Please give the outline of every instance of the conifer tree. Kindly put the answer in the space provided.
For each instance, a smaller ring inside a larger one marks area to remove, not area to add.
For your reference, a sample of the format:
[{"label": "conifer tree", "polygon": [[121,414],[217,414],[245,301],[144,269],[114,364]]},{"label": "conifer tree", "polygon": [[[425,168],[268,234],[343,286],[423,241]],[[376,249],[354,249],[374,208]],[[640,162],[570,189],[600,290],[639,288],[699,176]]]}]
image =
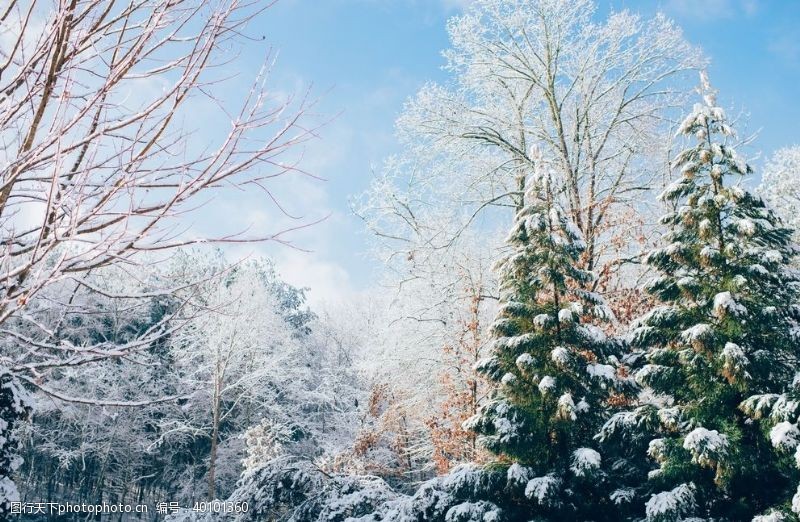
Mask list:
[{"label": "conifer tree", "polygon": [[19,436],[16,430],[30,415],[33,401],[28,393],[7,369],[0,366],[0,515],[5,520],[13,512],[12,503],[20,501],[19,491],[12,479],[14,473],[23,462],[18,453],[20,443]]},{"label": "conifer tree", "polygon": [[[662,304],[637,321],[631,336],[632,344],[646,351],[645,362],[635,374],[638,382],[652,391],[653,400],[636,410],[616,414],[603,429],[602,439],[613,439],[616,431],[629,431],[630,440],[650,439],[646,451],[652,462],[649,477],[639,489],[646,521],[677,521],[690,517],[718,521],[789,520],[777,511],[790,499],[796,480],[788,459],[773,448],[767,436],[771,426],[751,420],[746,413],[760,411],[791,382],[798,362],[797,323],[798,274],[788,266],[795,254],[791,234],[764,204],[740,185],[753,171],[730,144],[735,135],[706,78],[702,75],[702,100],[680,126],[680,133],[696,142],[672,160],[680,176],[660,197],[674,209],[661,220],[669,229],[664,247],[651,250],[645,261],[660,273],[646,288]],[[777,445],[792,450],[799,440],[794,413],[792,428],[786,428]],[[770,394],[751,399],[755,394]]]},{"label": "conifer tree", "polygon": [[585,289],[593,279],[593,274],[580,268],[580,259],[585,247],[581,234],[558,204],[551,186],[551,176],[539,174],[530,186],[507,241],[509,251],[498,263],[501,305],[491,331],[493,338],[493,355],[478,364],[480,371],[497,386],[496,393],[477,415],[467,422],[467,426],[478,433],[480,442],[496,456],[498,464],[507,467],[504,510],[512,520],[617,520],[608,507],[610,482],[606,479],[605,463],[593,438],[607,417],[609,398],[625,386],[625,380],[618,377],[618,344],[608,339],[596,324],[610,319],[610,312],[599,295]]}]

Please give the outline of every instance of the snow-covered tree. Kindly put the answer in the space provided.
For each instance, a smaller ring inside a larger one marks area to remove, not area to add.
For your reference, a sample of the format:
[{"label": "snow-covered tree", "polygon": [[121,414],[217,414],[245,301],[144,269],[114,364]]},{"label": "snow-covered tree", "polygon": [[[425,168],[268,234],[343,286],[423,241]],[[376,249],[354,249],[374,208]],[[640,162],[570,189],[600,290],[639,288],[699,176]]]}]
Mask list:
[{"label": "snow-covered tree", "polygon": [[[94,272],[111,265],[135,266],[154,262],[153,251],[162,253],[188,244],[258,241],[286,242],[289,225],[255,237],[233,230],[187,232],[186,218],[211,194],[236,189],[262,192],[265,206],[276,202],[274,179],[297,169],[296,146],[315,136],[311,126],[304,123],[308,99],[277,96],[264,85],[271,60],[268,56],[232,106],[224,100],[220,66],[229,65],[248,23],[264,9],[252,2],[195,0],[98,2],[91,0],[3,1],[0,29],[2,76],[0,80],[0,331],[0,336],[14,336],[16,345],[27,343],[27,347],[7,352],[0,343],[0,367],[25,386],[37,389],[55,400],[71,399],[103,405],[96,397],[66,397],[52,387],[62,370],[73,373],[106,359],[132,357],[169,334],[163,323],[142,332],[139,340],[116,346],[98,338],[94,344],[76,347],[47,328],[33,308],[37,295],[58,296],[60,309],[74,311],[72,292],[47,292],[52,288],[74,287],[75,294],[90,290]],[[201,128],[193,114],[200,110],[222,124]],[[167,298],[174,288],[168,284],[138,296],[145,301],[157,293]],[[272,208],[279,213],[286,208],[280,204]],[[98,310],[84,309],[84,317]]]},{"label": "snow-covered tree", "polygon": [[[26,460],[18,472],[20,493],[28,499],[49,498],[75,503],[100,498],[116,503],[176,501],[186,504],[206,498],[211,448],[210,398],[198,372],[214,364],[206,344],[213,335],[180,349],[194,337],[189,334],[208,324],[201,320],[181,334],[142,347],[134,357],[98,361],[88,367],[65,368],[49,378],[48,389],[62,396],[93,398],[84,403],[54,399],[41,400],[29,426],[22,431],[21,454]],[[219,423],[219,442],[215,473],[218,494],[229,495],[241,473],[246,441],[241,436],[247,428],[271,425],[293,434],[283,445],[287,454],[335,455],[348,449],[358,425],[359,382],[353,370],[353,340],[336,332],[349,328],[335,317],[318,318],[305,306],[303,292],[283,282],[268,261],[254,260],[232,266],[220,255],[195,251],[178,253],[168,262],[157,264],[158,270],[131,274],[117,266],[95,271],[87,283],[108,294],[143,294],[167,280],[178,289],[188,282],[205,281],[204,285],[193,284],[181,290],[194,295],[194,305],[212,309],[234,326],[248,317],[257,332],[270,325],[292,350],[286,353],[268,355],[275,346],[267,339],[258,340],[264,355],[256,358],[263,376],[272,376],[267,386],[255,386],[233,406],[233,390],[223,395],[222,407],[233,412]],[[71,296],[74,307],[66,310],[52,304],[67,300],[54,285],[29,304],[36,317],[58,339],[77,347],[95,345],[101,339],[110,347],[125,345],[178,309],[177,322],[195,314],[182,298],[167,299],[157,293],[148,299],[124,299],[105,297],[95,291],[80,291]],[[251,306],[256,315],[237,318],[234,297],[224,302],[232,306],[217,308],[211,300],[228,294],[236,278],[249,281],[256,296],[240,298],[241,306]],[[248,377],[239,363],[228,365],[227,383]],[[2,338],[9,350],[15,349],[13,336]],[[263,466],[266,456],[248,456]],[[186,368],[189,355],[195,363],[191,370]],[[73,288],[66,284],[60,290],[71,294]]]},{"label": "snow-covered tree", "polygon": [[542,168],[539,179],[530,184],[507,241],[508,251],[497,265],[500,281],[500,309],[492,328],[493,340],[492,355],[478,363],[478,367],[497,387],[496,393],[466,425],[478,433],[480,442],[506,464],[513,463],[518,486],[508,485],[510,505],[499,505],[515,514],[555,519],[582,519],[600,516],[615,517],[606,507],[610,502],[603,460],[594,437],[606,419],[610,399],[627,388],[626,380],[620,379],[619,344],[607,338],[596,324],[610,319],[610,312],[600,295],[582,289],[595,275],[578,267],[586,246],[581,233],[555,199],[550,172]]},{"label": "snow-covered tree", "polygon": [[[748,418],[739,406],[753,394],[780,393],[790,385],[798,365],[797,308],[800,275],[789,267],[797,251],[791,243],[792,230],[785,227],[763,202],[740,185],[753,171],[733,147],[735,136],[705,75],[701,75],[703,99],[681,124],[679,132],[696,143],[678,154],[672,163],[681,175],[661,196],[673,208],[662,220],[670,228],[665,238],[667,245],[648,252],[647,263],[659,272],[646,288],[661,303],[639,320],[631,336],[634,345],[646,350],[645,360],[635,374],[637,381],[651,390],[652,400],[635,410],[615,415],[604,428],[604,438],[613,439],[627,430],[644,458],[643,438],[648,438],[646,453],[655,465],[640,487],[630,491],[648,521],[677,521],[693,515],[705,520],[749,520],[789,501],[797,484],[789,479],[795,473],[762,432],[766,428]],[[779,425],[772,441],[784,451],[794,444],[794,429]]]},{"label": "snow-covered tree", "polygon": [[208,437],[210,447],[208,473],[208,500],[215,499],[218,447],[227,441],[235,441],[225,436],[224,424],[255,422],[259,416],[270,414],[269,407],[281,400],[297,400],[283,395],[302,388],[291,386],[292,381],[306,381],[309,368],[294,361],[301,358],[302,350],[291,329],[279,312],[276,296],[269,294],[260,277],[258,267],[245,265],[232,270],[228,277],[213,281],[201,304],[212,310],[172,337],[173,355],[178,379],[185,388],[183,392],[190,396],[186,419],[168,419],[163,425],[166,432],[161,438],[190,434]]},{"label": "snow-covered tree", "polygon": [[[465,230],[486,230],[485,221],[500,218],[505,227],[523,204],[528,181],[533,176],[528,149],[535,144],[558,162],[557,180],[567,198],[563,206],[588,243],[584,261],[590,269],[599,269],[611,233],[627,234],[630,228],[604,226],[625,208],[639,205],[652,180],[663,174],[663,161],[654,161],[669,140],[665,112],[682,103],[685,96],[679,82],[686,72],[703,63],[699,53],[686,42],[679,28],[661,14],[648,20],[628,11],[618,11],[601,20],[594,0],[478,0],[447,24],[451,45],[445,54],[451,82],[425,85],[407,105],[397,124],[406,153],[389,161],[356,210],[384,248],[399,255],[386,256],[404,277],[425,277],[419,262],[435,250],[450,249]],[[410,255],[418,263],[402,263]]]},{"label": "snow-covered tree", "polygon": [[[275,201],[268,181],[293,170],[296,163],[288,151],[314,134],[302,123],[305,100],[279,99],[266,92],[263,67],[232,109],[217,98],[223,89],[213,70],[224,61],[247,24],[259,11],[255,6],[234,0],[220,4],[201,0],[179,0],[172,4],[149,0],[106,4],[82,0],[71,1],[21,2],[14,0],[3,5],[3,74],[0,85],[0,138],[4,144],[0,156],[0,326],[25,314],[27,304],[48,286],[75,281],[103,266],[153,261],[146,254],[192,244],[260,240],[285,241],[280,230],[265,237],[246,237],[236,231],[218,234],[184,233],[180,219],[197,207],[198,200],[227,186],[263,190],[265,201]],[[23,360],[0,352],[1,363],[35,388],[41,380],[35,374],[60,366],[81,364],[69,350],[32,345]],[[221,109],[214,115],[226,124],[199,134],[185,124],[204,96],[216,101],[202,110]],[[92,351],[91,361],[103,353],[102,344]],[[68,354],[58,366],[52,354]]]},{"label": "snow-covered tree", "polygon": [[[120,356],[111,359],[100,354],[91,364],[63,367],[41,379],[41,388],[33,395],[36,405],[28,423],[20,429],[20,454],[26,460],[18,471],[20,493],[27,499],[55,498],[72,503],[99,498],[125,503],[131,502],[144,491],[153,498],[159,498],[180,475],[182,466],[171,466],[172,448],[155,455],[147,449],[153,441],[157,419],[164,416],[180,395],[177,384],[167,378],[168,356],[164,341],[180,298],[149,292],[155,287],[172,286],[162,269],[141,268],[134,276],[119,265],[96,270],[83,280],[92,289],[70,284],[51,285],[28,303],[28,315],[5,323],[3,350],[10,354],[33,342],[43,347],[70,346],[80,356],[101,345],[106,353],[118,348]],[[165,337],[146,343],[147,332],[164,326]],[[38,323],[38,328],[27,328],[32,321]],[[135,355],[127,349],[135,345]]]},{"label": "snow-covered tree", "polygon": [[774,210],[777,215],[789,226],[796,231],[800,228],[800,146],[795,145],[777,150],[766,163],[763,170],[761,182],[756,191]]},{"label": "snow-covered tree", "polygon": [[442,369],[439,377],[442,393],[439,406],[434,410],[426,421],[434,450],[432,457],[438,474],[443,474],[459,463],[484,461],[486,454],[477,444],[477,437],[475,433],[463,428],[463,422],[477,413],[479,407],[485,399],[487,391],[486,382],[474,366],[488,350],[488,343],[484,336],[486,328],[483,324],[486,320],[481,305],[484,281],[471,281],[468,290],[471,296],[467,303],[467,309],[458,320],[461,327],[456,337],[442,349]]},{"label": "snow-covered tree", "polygon": [[11,475],[21,466],[22,462],[18,452],[19,440],[17,431],[20,423],[26,421],[32,406],[32,400],[27,392],[10,372],[0,366],[0,516],[9,517],[11,510],[11,503],[20,501],[19,493]]}]

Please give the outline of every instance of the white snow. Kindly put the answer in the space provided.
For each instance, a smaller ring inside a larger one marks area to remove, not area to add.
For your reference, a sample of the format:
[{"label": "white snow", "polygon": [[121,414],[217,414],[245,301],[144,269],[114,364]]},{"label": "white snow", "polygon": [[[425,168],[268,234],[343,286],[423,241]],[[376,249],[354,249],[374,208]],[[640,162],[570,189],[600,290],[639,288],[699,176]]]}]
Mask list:
[{"label": "white snow", "polygon": [[549,376],[544,376],[541,380],[538,386],[539,391],[544,394],[548,393],[555,389],[556,385],[556,381],[553,377]]},{"label": "white snow", "polygon": [[759,515],[753,518],[751,522],[782,522],[786,520],[785,516],[778,511],[770,510],[770,512],[764,515]]},{"label": "white snow", "polygon": [[659,420],[664,427],[669,430],[674,430],[678,428],[680,423],[680,411],[678,407],[672,406],[674,407],[667,407],[659,409],[657,413]]},{"label": "white snow", "polygon": [[0,478],[0,504],[5,503],[19,502],[20,498],[18,489],[10,477],[4,476]]},{"label": "white snow", "polygon": [[611,493],[610,498],[614,504],[618,505],[630,503],[635,497],[635,490],[632,488],[620,488]]},{"label": "white snow", "polygon": [[669,244],[664,250],[667,255],[674,256],[679,253],[682,249],[684,245],[680,242],[674,242],[670,244]]},{"label": "white snow", "polygon": [[586,336],[594,342],[599,344],[603,343],[607,341],[607,337],[604,331],[600,328],[594,325],[590,325],[582,325],[581,328],[582,332],[586,334]]},{"label": "white snow", "polygon": [[746,308],[735,300],[730,292],[726,291],[725,292],[721,292],[715,295],[713,302],[713,307],[714,313],[718,318],[722,318],[729,314],[736,316],[745,315],[747,312]]},{"label": "white snow", "polygon": [[517,463],[513,463],[507,470],[507,481],[509,484],[518,485],[526,484],[531,478],[533,471],[531,468],[525,467]]},{"label": "white snow", "polygon": [[510,349],[516,351],[521,347],[530,343],[535,339],[535,335],[530,333],[510,337],[506,339],[506,346]]},{"label": "white snow", "polygon": [[565,348],[561,346],[558,346],[551,351],[551,357],[553,361],[560,367],[564,367],[568,365],[571,359],[569,351]]},{"label": "white snow", "polygon": [[587,373],[593,378],[609,381],[614,381],[616,378],[616,370],[612,365],[593,363],[589,363],[586,368]]},{"label": "white snow", "polygon": [[581,477],[590,475],[600,468],[601,462],[601,456],[596,450],[589,448],[579,448],[573,452],[572,461],[570,469],[576,476]]},{"label": "white snow", "polygon": [[559,322],[563,323],[572,322],[574,321],[574,315],[573,311],[567,308],[559,310],[558,317]]},{"label": "white snow", "polygon": [[782,421],[775,425],[770,431],[770,439],[772,444],[775,448],[787,451],[796,448],[800,442],[800,431],[796,425],[787,421]]},{"label": "white snow", "polygon": [[741,407],[743,411],[756,420],[767,417],[777,421],[785,421],[791,419],[795,419],[800,408],[800,403],[790,398],[783,394],[776,394],[764,394],[754,395],[748,398],[743,402]]},{"label": "white snow", "polygon": [[521,370],[525,370],[529,368],[533,365],[534,361],[532,356],[528,353],[524,353],[517,357],[516,361],[516,366]]},{"label": "white snow", "polygon": [[600,442],[604,442],[619,432],[625,432],[628,430],[637,426],[639,420],[635,412],[624,411],[616,413],[609,419],[605,423],[602,427],[598,435],[598,439]]},{"label": "white snow", "polygon": [[497,506],[490,502],[480,500],[476,502],[464,502],[450,508],[445,515],[445,522],[497,522],[502,519],[500,510]]},{"label": "white snow", "polygon": [[785,395],[778,395],[772,406],[772,411],[770,417],[777,420],[787,420],[796,417],[800,404],[798,401],[791,399]]},{"label": "white snow", "polygon": [[569,219],[565,219],[565,229],[571,237],[576,243],[580,243],[581,245],[585,245],[583,238],[583,232]]},{"label": "white snow", "polygon": [[719,255],[719,250],[713,247],[709,246],[705,246],[701,249],[700,256],[704,259],[708,261],[712,259]]},{"label": "white snow", "polygon": [[732,375],[747,377],[750,375],[744,370],[750,363],[750,362],[741,346],[731,342],[727,342],[719,356],[723,361],[723,368]]},{"label": "white snow", "polygon": [[647,455],[657,462],[661,462],[663,458],[665,446],[664,439],[662,438],[657,438],[649,441]]},{"label": "white snow", "polygon": [[561,480],[554,474],[548,474],[548,475],[531,479],[528,483],[525,490],[525,496],[530,499],[536,501],[540,504],[547,505],[551,503],[557,495],[561,486]]},{"label": "white snow", "polygon": [[688,434],[684,440],[683,447],[692,453],[693,461],[701,465],[706,466],[714,465],[727,455],[728,451],[728,439],[724,434],[720,434],[717,430],[709,430],[703,427],[698,427]]},{"label": "white snow", "polygon": [[538,314],[533,318],[533,322],[534,326],[541,329],[547,327],[553,323],[553,318],[548,314]]},{"label": "white snow", "polygon": [[512,385],[516,382],[517,378],[513,373],[508,372],[506,373],[505,373],[501,379],[501,384],[507,386]]},{"label": "white snow", "polygon": [[696,507],[694,491],[694,485],[684,483],[669,491],[665,491],[654,495],[646,502],[646,514],[648,520],[676,520],[690,513]]},{"label": "white snow", "polygon": [[571,393],[565,393],[560,396],[557,403],[556,415],[557,419],[573,421],[576,420],[576,409]]},{"label": "white snow", "polygon": [[659,364],[646,364],[637,370],[633,377],[637,383],[647,387],[648,382],[652,382],[653,377],[665,371],[668,368]]},{"label": "white snow", "polygon": [[682,340],[690,344],[700,343],[709,337],[710,337],[713,331],[710,325],[706,323],[699,323],[683,331],[681,335]]},{"label": "white snow", "polygon": [[568,311],[569,310],[574,314],[581,315],[585,313],[584,307],[582,303],[578,302],[574,302],[569,305]]}]

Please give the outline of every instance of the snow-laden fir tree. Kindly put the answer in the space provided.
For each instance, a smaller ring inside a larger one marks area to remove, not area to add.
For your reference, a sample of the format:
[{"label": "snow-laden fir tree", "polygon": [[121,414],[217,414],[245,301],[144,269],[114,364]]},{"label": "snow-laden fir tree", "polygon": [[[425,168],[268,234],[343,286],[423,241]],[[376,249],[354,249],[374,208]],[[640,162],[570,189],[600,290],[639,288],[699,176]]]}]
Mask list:
[{"label": "snow-laden fir tree", "polygon": [[[739,185],[753,171],[730,144],[735,136],[704,74],[702,84],[703,103],[698,103],[680,127],[680,132],[696,143],[678,154],[672,163],[681,175],[660,197],[673,209],[662,220],[669,228],[665,246],[650,251],[645,261],[659,273],[646,289],[662,303],[635,323],[631,338],[634,345],[646,351],[645,362],[635,375],[638,382],[651,389],[654,400],[636,410],[615,415],[603,430],[603,439],[612,439],[617,431],[632,431],[631,440],[637,440],[637,432],[651,435],[646,452],[653,464],[648,479],[638,491],[640,503],[647,521],[677,521],[691,516],[706,520],[748,521],[764,515],[771,520],[785,520],[771,510],[790,500],[796,483],[788,458],[777,453],[763,431],[769,429],[748,418],[741,403],[753,394],[782,393],[797,369],[798,339],[796,334],[798,274],[788,267],[796,251],[791,244],[792,230],[785,228],[764,203]],[[788,450],[797,445],[796,427],[774,437],[775,444]]]},{"label": "snow-laden fir tree", "polygon": [[551,183],[552,174],[538,172],[525,196],[525,204],[517,214],[507,242],[509,252],[497,263],[501,304],[493,327],[493,355],[478,363],[478,369],[496,384],[496,393],[466,425],[479,434],[479,440],[507,468],[504,509],[511,519],[578,520],[617,520],[609,505],[610,485],[604,469],[606,464],[594,438],[607,417],[610,401],[628,386],[616,356],[620,345],[605,336],[599,325],[610,319],[610,313],[600,296],[588,290],[595,275],[580,268],[585,246],[582,236],[559,205]]},{"label": "snow-laden fir tree", "polygon": [[5,521],[12,510],[12,502],[20,502],[20,495],[16,485],[13,480],[13,474],[23,463],[18,451],[20,443],[17,430],[30,414],[33,406],[33,400],[28,393],[7,369],[0,366],[0,514]]}]

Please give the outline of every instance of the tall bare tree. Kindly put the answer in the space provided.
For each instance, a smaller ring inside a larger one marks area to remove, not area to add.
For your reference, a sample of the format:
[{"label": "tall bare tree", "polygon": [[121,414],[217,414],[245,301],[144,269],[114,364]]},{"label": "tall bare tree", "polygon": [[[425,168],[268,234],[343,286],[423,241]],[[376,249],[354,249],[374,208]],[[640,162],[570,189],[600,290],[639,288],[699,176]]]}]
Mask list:
[{"label": "tall bare tree", "polygon": [[[269,4],[236,0],[9,0],[0,14],[0,331],[26,345],[20,352],[0,352],[0,364],[30,383],[44,388],[45,373],[54,367],[83,365],[107,356],[117,357],[146,345],[146,338],[123,346],[75,346],[56,340],[54,333],[25,310],[41,291],[54,285],[97,292],[85,274],[112,264],[135,264],[169,249],[198,242],[286,241],[287,226],[260,237],[233,230],[215,237],[190,236],[184,217],[222,188],[262,191],[266,202],[281,208],[271,190],[270,180],[294,171],[301,174],[291,149],[315,133],[303,124],[308,98],[278,97],[265,88],[271,58],[255,73],[252,85],[245,85],[236,107],[228,106],[220,93],[239,64],[235,59],[247,24]],[[70,309],[69,291],[64,293],[63,310]],[[23,322],[23,328],[11,328],[11,321]],[[152,290],[170,294],[170,287]],[[157,327],[149,334],[164,334]]]},{"label": "tall bare tree", "polygon": [[[68,390],[54,388],[51,379],[60,369],[76,370],[109,358],[131,358],[192,318],[175,319],[192,292],[188,283],[177,289],[168,283],[135,293],[117,292],[112,285],[98,287],[92,273],[113,265],[137,272],[136,265],[152,263],[165,251],[197,242],[287,241],[285,225],[259,238],[233,229],[215,237],[197,237],[183,218],[222,189],[262,191],[266,202],[283,210],[271,191],[273,178],[292,172],[302,173],[292,149],[315,134],[304,123],[308,99],[275,96],[265,88],[272,59],[268,55],[233,107],[220,90],[238,84],[236,57],[248,23],[272,3],[247,0],[8,0],[0,5],[0,372],[5,390],[21,390],[20,382],[56,399],[103,405],[135,405],[140,403],[70,395]],[[63,325],[93,312],[82,308],[87,293],[124,301],[161,296],[178,298],[172,312],[125,344],[102,338],[76,345],[60,334]],[[0,435],[0,459],[13,464],[0,470],[0,516],[8,512],[17,494],[9,474],[19,465],[14,440]],[[12,425],[30,410],[19,407],[20,397],[0,397],[3,427]]]}]

